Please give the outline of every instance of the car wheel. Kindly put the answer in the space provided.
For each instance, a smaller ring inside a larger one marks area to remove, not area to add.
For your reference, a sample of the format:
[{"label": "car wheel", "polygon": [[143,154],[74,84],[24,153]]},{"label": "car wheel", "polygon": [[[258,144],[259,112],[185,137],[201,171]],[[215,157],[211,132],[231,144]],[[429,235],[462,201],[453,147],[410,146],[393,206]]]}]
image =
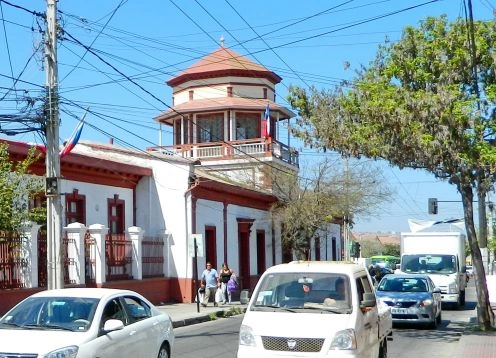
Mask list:
[{"label": "car wheel", "polygon": [[437,318],[437,322],[439,326],[440,325],[442,321],[442,314],[440,311],[439,314]]},{"label": "car wheel", "polygon": [[387,340],[385,337],[381,343],[380,342],[379,353],[378,358],[387,358]]},{"label": "car wheel", "polygon": [[166,343],[163,343],[161,346],[158,354],[158,358],[169,358],[169,354]]},{"label": "car wheel", "polygon": [[438,328],[439,320],[437,316],[435,316],[433,320],[433,321],[430,322],[428,326],[430,326],[428,327],[432,329],[436,329]]}]

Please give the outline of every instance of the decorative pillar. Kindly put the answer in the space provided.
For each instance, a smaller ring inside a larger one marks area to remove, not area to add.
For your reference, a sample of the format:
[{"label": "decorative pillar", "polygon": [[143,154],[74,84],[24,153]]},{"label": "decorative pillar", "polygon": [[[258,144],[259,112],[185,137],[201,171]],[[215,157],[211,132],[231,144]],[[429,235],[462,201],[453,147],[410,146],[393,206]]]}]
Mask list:
[{"label": "decorative pillar", "polygon": [[106,282],[106,246],[105,244],[106,236],[109,230],[105,225],[99,224],[92,224],[89,228],[90,235],[95,239],[96,250],[90,250],[90,260],[95,262],[95,281],[97,285]]},{"label": "decorative pillar", "polygon": [[140,227],[133,226],[133,227],[128,228],[128,234],[132,242],[132,273],[133,279],[141,280],[143,276],[142,251],[142,244],[143,238],[145,231]]},{"label": "decorative pillar", "polygon": [[68,260],[72,263],[68,266],[69,279],[71,283],[78,285],[85,285],[85,265],[86,261],[85,252],[85,234],[87,230],[86,225],[79,223],[72,223],[62,229],[67,233],[68,242],[67,251]]},{"label": "decorative pillar", "polygon": [[41,225],[31,222],[27,222],[22,224],[22,238],[21,257],[25,260],[26,264],[22,271],[22,280],[26,288],[31,288],[38,287],[38,232]]}]

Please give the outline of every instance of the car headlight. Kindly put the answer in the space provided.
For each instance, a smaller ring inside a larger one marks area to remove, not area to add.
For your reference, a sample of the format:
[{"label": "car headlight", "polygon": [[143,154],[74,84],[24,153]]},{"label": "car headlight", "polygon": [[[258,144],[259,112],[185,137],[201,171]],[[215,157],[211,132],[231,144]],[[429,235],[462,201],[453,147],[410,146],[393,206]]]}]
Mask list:
[{"label": "car headlight", "polygon": [[356,340],[355,333],[353,329],[345,329],[336,333],[331,344],[330,350],[349,350],[356,349]]},{"label": "car headlight", "polygon": [[78,351],[78,347],[76,346],[69,346],[50,352],[44,357],[49,358],[75,358],[77,355]]},{"label": "car headlight", "polygon": [[421,307],[425,307],[429,306],[433,304],[433,300],[431,299],[426,299],[422,301],[421,301],[420,305]]},{"label": "car headlight", "polygon": [[240,329],[239,338],[239,344],[242,345],[251,346],[255,346],[256,344],[255,339],[252,328],[248,326],[244,325],[241,325]]}]

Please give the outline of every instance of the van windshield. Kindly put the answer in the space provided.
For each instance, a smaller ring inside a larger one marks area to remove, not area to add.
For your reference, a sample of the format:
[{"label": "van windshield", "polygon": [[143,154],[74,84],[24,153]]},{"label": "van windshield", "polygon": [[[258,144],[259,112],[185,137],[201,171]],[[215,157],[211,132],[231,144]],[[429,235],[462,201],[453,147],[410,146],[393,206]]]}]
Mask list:
[{"label": "van windshield", "polygon": [[346,275],[323,273],[306,273],[276,273],[265,276],[258,286],[257,290],[254,294],[256,298],[251,309],[258,310],[266,308],[273,309],[289,310],[292,312],[301,312],[301,309],[319,312],[326,311],[338,313],[346,313],[351,310],[350,287],[350,283]]}]

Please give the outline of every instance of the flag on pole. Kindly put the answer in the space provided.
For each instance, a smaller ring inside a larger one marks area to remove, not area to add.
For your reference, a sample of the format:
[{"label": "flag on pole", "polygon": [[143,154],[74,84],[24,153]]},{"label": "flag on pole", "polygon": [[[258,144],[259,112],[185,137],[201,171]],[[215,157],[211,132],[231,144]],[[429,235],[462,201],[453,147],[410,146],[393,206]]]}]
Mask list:
[{"label": "flag on pole", "polygon": [[265,110],[264,117],[264,118],[262,122],[262,133],[263,137],[268,138],[270,137],[270,111],[269,104],[268,102]]},{"label": "flag on pole", "polygon": [[61,158],[70,153],[73,148],[75,147],[79,140],[83,128],[85,116],[86,116],[87,110],[86,111],[77,126],[69,139],[65,144],[64,147],[59,154]]}]

